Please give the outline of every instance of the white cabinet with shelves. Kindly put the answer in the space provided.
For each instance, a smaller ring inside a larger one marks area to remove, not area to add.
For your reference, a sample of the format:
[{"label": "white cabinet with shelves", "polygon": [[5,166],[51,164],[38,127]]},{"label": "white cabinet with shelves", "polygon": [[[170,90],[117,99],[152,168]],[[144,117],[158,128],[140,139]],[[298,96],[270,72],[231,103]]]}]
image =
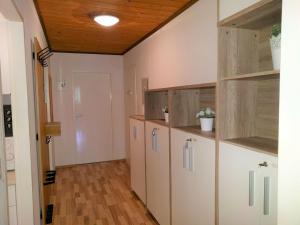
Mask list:
[{"label": "white cabinet with shelves", "polygon": [[175,129],[171,129],[171,151],[172,197],[172,225],[211,225],[215,224],[215,141]]},{"label": "white cabinet with shelves", "polygon": [[220,142],[219,169],[219,225],[276,225],[277,223],[277,157],[267,154]]},{"label": "white cabinet with shelves", "polygon": [[160,225],[170,225],[170,183],[169,142],[169,129],[167,126],[159,125],[158,123],[146,121],[146,126],[146,169],[147,203],[147,208],[153,215]]},{"label": "white cabinet with shelves", "polygon": [[142,121],[134,119],[130,119],[130,158],[131,180],[131,187],[134,192],[135,192],[143,203],[146,203],[146,194],[145,161],[145,132],[144,121]]}]

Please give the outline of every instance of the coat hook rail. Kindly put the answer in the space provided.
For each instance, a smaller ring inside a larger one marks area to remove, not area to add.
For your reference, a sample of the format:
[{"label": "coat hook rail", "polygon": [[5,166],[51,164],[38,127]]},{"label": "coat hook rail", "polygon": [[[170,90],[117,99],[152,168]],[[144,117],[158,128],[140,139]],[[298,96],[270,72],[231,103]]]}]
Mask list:
[{"label": "coat hook rail", "polygon": [[48,67],[47,59],[51,57],[54,54],[50,51],[52,50],[48,47],[45,48],[41,50],[41,51],[37,53],[37,57],[39,61],[43,67]]}]

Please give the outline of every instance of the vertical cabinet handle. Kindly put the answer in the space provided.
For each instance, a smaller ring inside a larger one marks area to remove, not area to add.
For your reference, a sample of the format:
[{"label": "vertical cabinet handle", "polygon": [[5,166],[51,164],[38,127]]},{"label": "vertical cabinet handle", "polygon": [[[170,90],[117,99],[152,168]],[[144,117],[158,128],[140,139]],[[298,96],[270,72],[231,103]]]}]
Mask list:
[{"label": "vertical cabinet handle", "polygon": [[133,128],[133,134],[135,140],[137,137],[137,129],[135,125]]},{"label": "vertical cabinet handle", "polygon": [[152,130],[152,150],[155,150],[153,151],[158,152],[158,143],[157,130],[159,129],[155,128]]},{"label": "vertical cabinet handle", "polygon": [[193,171],[193,166],[194,168],[193,163],[194,165],[193,158],[194,158],[193,155],[193,149],[191,145],[192,139],[187,139],[184,145],[183,150],[183,168],[185,169],[189,169],[187,170]]},{"label": "vertical cabinet handle", "polygon": [[264,215],[269,215],[270,211],[270,177],[265,177],[264,180]]},{"label": "vertical cabinet handle", "polygon": [[187,159],[186,155],[187,151],[187,144],[186,142],[183,148],[183,167],[184,169],[187,168],[187,162],[186,164]]},{"label": "vertical cabinet handle", "polygon": [[192,147],[190,147],[188,148],[189,154],[189,169],[190,171],[194,171],[194,152]]},{"label": "vertical cabinet handle", "polygon": [[254,198],[255,192],[254,194],[255,190],[255,172],[253,171],[249,171],[249,205],[250,207],[254,206]]}]

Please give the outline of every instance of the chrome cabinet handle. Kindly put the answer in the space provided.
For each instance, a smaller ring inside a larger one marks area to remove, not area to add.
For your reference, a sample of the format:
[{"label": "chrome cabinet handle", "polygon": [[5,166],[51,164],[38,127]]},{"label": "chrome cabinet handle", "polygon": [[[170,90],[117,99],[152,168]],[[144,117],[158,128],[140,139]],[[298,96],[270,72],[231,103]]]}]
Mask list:
[{"label": "chrome cabinet handle", "polygon": [[192,147],[191,147],[188,149],[189,153],[189,169],[190,171],[194,171],[194,152]]},{"label": "chrome cabinet handle", "polygon": [[157,135],[157,130],[159,129],[155,128],[152,130],[152,151],[153,149],[156,153],[158,150],[158,142],[157,138],[158,140]]},{"label": "chrome cabinet handle", "polygon": [[265,177],[264,180],[264,215],[269,215],[270,211],[270,177]]},{"label": "chrome cabinet handle", "polygon": [[255,186],[255,172],[253,171],[249,171],[249,205],[250,207],[254,206],[254,198],[255,192],[254,194],[255,190],[254,188]]},{"label": "chrome cabinet handle", "polygon": [[184,169],[187,168],[186,163],[186,159],[187,161],[186,157],[187,147],[186,142],[183,148],[183,167]]}]

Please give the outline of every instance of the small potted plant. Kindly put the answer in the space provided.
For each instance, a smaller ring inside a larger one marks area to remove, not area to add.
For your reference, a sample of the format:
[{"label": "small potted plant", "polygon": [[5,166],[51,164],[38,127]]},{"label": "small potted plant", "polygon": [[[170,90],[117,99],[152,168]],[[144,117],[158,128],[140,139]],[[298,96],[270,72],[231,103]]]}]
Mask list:
[{"label": "small potted plant", "polygon": [[215,112],[210,108],[208,107],[196,114],[196,118],[200,118],[201,130],[206,131],[212,131],[213,129],[213,124],[215,116]]},{"label": "small potted plant", "polygon": [[272,27],[272,35],[270,40],[271,50],[272,55],[273,67],[275,70],[279,70],[280,69],[281,55],[281,25],[279,24],[277,24]]},{"label": "small potted plant", "polygon": [[167,123],[169,123],[169,115],[168,108],[166,105],[162,110],[164,114],[166,124]]}]

